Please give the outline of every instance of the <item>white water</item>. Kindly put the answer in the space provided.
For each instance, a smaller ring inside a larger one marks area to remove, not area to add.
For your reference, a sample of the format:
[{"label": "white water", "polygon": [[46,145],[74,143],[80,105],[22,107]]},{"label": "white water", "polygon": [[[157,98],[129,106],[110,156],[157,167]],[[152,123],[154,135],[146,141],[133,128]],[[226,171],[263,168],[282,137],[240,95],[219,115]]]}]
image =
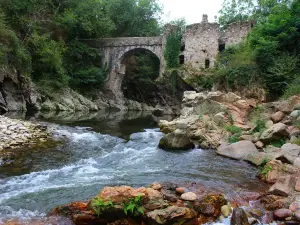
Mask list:
[{"label": "white water", "polygon": [[156,129],[147,129],[143,132],[132,134],[128,142],[119,138],[101,134],[81,128],[62,127],[58,126],[56,132],[56,137],[65,137],[66,141],[64,145],[51,150],[52,157],[60,154],[68,156],[61,161],[67,161],[67,165],[59,167],[52,161],[51,155],[44,157],[38,168],[46,168],[18,176],[9,176],[0,180],[0,222],[12,218],[18,218],[24,220],[37,217],[42,217],[53,207],[73,201],[88,199],[96,195],[101,188],[108,185],[124,185],[140,186],[147,185],[155,181],[184,182],[201,182],[231,190],[237,184],[246,186],[257,185],[250,182],[256,174],[248,164],[218,157],[211,152],[198,149],[184,152],[166,152],[157,148],[158,143],[163,134]]}]

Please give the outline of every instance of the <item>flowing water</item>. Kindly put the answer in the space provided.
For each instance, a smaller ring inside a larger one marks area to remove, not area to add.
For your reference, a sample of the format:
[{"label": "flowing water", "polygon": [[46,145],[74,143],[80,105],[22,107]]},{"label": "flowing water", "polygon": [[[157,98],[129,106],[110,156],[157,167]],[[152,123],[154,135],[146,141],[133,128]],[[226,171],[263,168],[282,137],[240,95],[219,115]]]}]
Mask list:
[{"label": "flowing water", "polygon": [[171,182],[183,184],[193,182],[200,183],[208,187],[216,188],[227,194],[233,193],[237,190],[256,190],[265,186],[256,179],[257,169],[244,162],[236,161],[217,156],[214,151],[197,149],[186,151],[178,151],[174,152],[164,151],[158,148],[158,143],[163,134],[156,128],[157,118],[150,115],[138,114],[130,114],[122,115],[117,113],[109,114],[99,113],[92,115],[79,116],[74,115],[70,117],[55,115],[42,117],[54,130],[55,138],[60,140],[58,145],[48,145],[30,149],[24,149],[16,150],[16,158],[13,165],[6,167],[0,167],[0,222],[12,218],[28,219],[34,217],[44,216],[49,210],[58,205],[78,200],[85,200],[95,196],[103,186],[121,185],[140,186],[148,185],[155,181],[162,182]]}]

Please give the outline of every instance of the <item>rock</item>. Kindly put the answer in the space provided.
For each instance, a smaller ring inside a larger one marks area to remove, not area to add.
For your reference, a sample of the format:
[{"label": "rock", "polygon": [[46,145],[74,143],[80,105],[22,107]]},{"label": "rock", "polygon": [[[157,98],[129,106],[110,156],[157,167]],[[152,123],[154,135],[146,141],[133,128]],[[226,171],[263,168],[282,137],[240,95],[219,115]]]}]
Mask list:
[{"label": "rock", "polygon": [[274,124],[275,123],[271,120],[268,120],[265,124],[265,126],[267,129],[272,127]]},{"label": "rock", "polygon": [[292,137],[299,136],[300,134],[300,129],[292,127],[294,128],[289,131],[289,136]]},{"label": "rock", "polygon": [[299,176],[296,180],[295,190],[298,192],[300,192],[300,180]]},{"label": "rock", "polygon": [[264,143],[260,141],[257,141],[255,144],[255,145],[258,149],[262,149],[264,147]]},{"label": "rock", "polygon": [[274,211],[274,217],[279,220],[284,220],[288,217],[291,217],[293,214],[291,210],[290,209],[286,209],[282,208],[284,209],[279,209]]},{"label": "rock", "polygon": [[226,205],[225,205],[221,207],[221,212],[223,216],[227,218],[230,214],[230,210],[228,206]]},{"label": "rock", "polygon": [[175,190],[177,194],[181,194],[180,195],[185,193],[186,191],[187,193],[187,189],[183,187],[177,187],[179,188],[175,188],[177,189]]},{"label": "rock", "polygon": [[168,150],[180,150],[191,149],[195,147],[195,146],[188,136],[182,131],[178,129],[173,132],[168,134],[167,134],[160,140],[159,145],[160,148]]},{"label": "rock", "polygon": [[291,117],[296,118],[300,116],[300,110],[294,110],[290,115]]},{"label": "rock", "polygon": [[283,112],[279,111],[271,115],[271,118],[274,123],[278,123],[278,122],[282,121],[285,116],[285,114]]},{"label": "rock", "polygon": [[300,168],[300,157],[297,157],[294,162],[293,165],[296,167]]},{"label": "rock", "polygon": [[294,217],[299,221],[300,221],[300,210],[299,209],[294,213]]},{"label": "rock", "polygon": [[289,208],[292,212],[296,212],[298,208],[298,206],[296,202],[292,203],[289,207]]},{"label": "rock", "polygon": [[283,155],[292,165],[296,159],[296,157],[297,159],[300,153],[300,146],[299,146],[295,144],[292,144],[289,143],[285,144],[281,147]]},{"label": "rock", "polygon": [[259,153],[249,154],[245,159],[245,161],[247,161],[257,166],[259,166],[263,164],[267,161],[270,161],[271,160],[265,152],[257,152]]},{"label": "rock", "polygon": [[281,173],[283,165],[281,161],[277,160],[273,160],[266,164],[267,167],[272,168],[270,169],[272,170],[267,173],[265,178],[266,182],[270,183],[274,183],[277,182],[277,181],[281,175]]},{"label": "rock", "polygon": [[253,142],[254,138],[253,135],[243,135],[241,136],[240,136],[239,140],[242,141],[243,140],[247,140]]},{"label": "rock", "polygon": [[150,185],[151,189],[152,187],[153,189],[158,191],[162,189],[162,185],[160,183],[156,182],[155,182]]},{"label": "rock", "polygon": [[278,124],[275,124],[271,127],[263,132],[260,137],[260,139],[264,142],[269,142],[274,140],[278,140],[282,138],[283,137],[288,136],[289,134],[287,130],[287,126],[285,124],[281,123],[276,123]]},{"label": "rock", "polygon": [[197,195],[195,193],[191,192],[186,192],[188,193],[185,193],[181,195],[181,199],[188,201],[195,201],[197,199]]},{"label": "rock", "polygon": [[246,159],[248,155],[253,154],[258,154],[258,151],[254,144],[250,141],[241,141],[228,145],[221,145],[217,150],[217,154],[231,158],[240,160],[242,159]]},{"label": "rock", "polygon": [[195,203],[195,205],[194,206],[197,212],[205,216],[210,217],[214,216],[216,210],[213,204],[207,203]]},{"label": "rock", "polygon": [[177,224],[177,222],[180,222],[180,224],[191,219],[195,218],[198,214],[192,209],[187,208],[185,207],[171,206],[164,209],[156,210],[147,213],[146,216],[150,221],[154,221],[151,224],[155,222],[159,224]]},{"label": "rock", "polygon": [[294,189],[295,185],[295,178],[289,175],[288,176],[282,177],[269,189],[269,193],[272,194],[276,195],[285,196],[287,197],[292,190]]},{"label": "rock", "polygon": [[252,210],[251,208],[249,212],[253,217],[258,218],[259,218],[263,216],[263,212],[262,211],[258,209],[252,208]]},{"label": "rock", "polygon": [[233,211],[232,217],[231,218],[230,225],[250,225],[248,221],[248,218],[245,212],[242,208],[235,208]]}]

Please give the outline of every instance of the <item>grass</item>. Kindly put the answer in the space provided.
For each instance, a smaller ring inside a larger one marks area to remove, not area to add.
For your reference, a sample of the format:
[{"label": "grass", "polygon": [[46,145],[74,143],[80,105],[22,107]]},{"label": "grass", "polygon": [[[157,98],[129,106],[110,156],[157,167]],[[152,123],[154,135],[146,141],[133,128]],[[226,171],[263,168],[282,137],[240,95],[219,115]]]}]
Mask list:
[{"label": "grass", "polygon": [[274,146],[275,147],[281,148],[285,143],[285,140],[281,139],[280,140],[271,142],[270,144]]},{"label": "grass", "polygon": [[235,143],[239,141],[239,136],[233,135],[229,137],[228,140],[228,141],[230,144]]},{"label": "grass", "polygon": [[234,135],[235,134],[241,133],[242,131],[242,129],[238,127],[231,125],[227,126],[225,128],[226,132],[227,131]]},{"label": "grass", "polygon": [[300,146],[300,138],[296,138],[293,142],[292,140],[292,144],[295,144]]}]

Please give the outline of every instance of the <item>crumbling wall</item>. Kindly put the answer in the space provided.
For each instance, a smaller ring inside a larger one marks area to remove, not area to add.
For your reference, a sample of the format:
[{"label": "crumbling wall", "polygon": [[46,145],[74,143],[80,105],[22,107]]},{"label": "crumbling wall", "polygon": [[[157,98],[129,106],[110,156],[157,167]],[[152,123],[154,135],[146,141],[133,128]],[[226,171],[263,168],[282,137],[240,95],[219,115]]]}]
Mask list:
[{"label": "crumbling wall", "polygon": [[203,68],[212,67],[218,53],[218,46],[220,34],[220,29],[218,23],[208,23],[207,19],[208,18],[204,16],[202,23],[193,24],[187,27],[186,31],[183,36],[183,42],[184,46],[181,53],[184,57],[184,64],[190,63],[196,68]]},{"label": "crumbling wall", "polygon": [[230,24],[227,29],[226,29],[222,38],[226,46],[234,45],[240,43],[243,39],[247,37],[248,33],[250,32],[254,25],[254,22],[252,21],[248,21],[250,22],[238,22]]}]

